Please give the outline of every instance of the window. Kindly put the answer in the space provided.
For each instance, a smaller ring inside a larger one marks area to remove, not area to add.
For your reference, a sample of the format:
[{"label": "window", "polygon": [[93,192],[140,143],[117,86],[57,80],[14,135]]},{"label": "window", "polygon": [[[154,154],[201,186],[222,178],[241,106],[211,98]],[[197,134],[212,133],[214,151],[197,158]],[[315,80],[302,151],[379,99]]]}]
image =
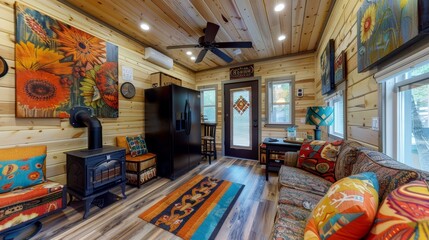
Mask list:
[{"label": "window", "polygon": [[268,79],[267,80],[266,86],[267,90],[267,105],[266,109],[267,117],[267,124],[280,125],[294,125],[294,96],[293,91],[294,85],[294,81],[293,77],[284,78]]},{"label": "window", "polygon": [[393,75],[386,77],[378,82],[382,82],[383,96],[383,106],[382,113],[384,121],[383,124],[383,146],[384,152],[401,162],[418,169],[429,171],[429,61],[427,60],[416,64],[408,68]]},{"label": "window", "polygon": [[344,139],[345,137],[345,116],[344,118],[345,112],[345,82],[344,82],[337,87],[338,90],[333,94],[329,96],[326,100],[328,106],[332,106],[334,109],[334,120],[333,124],[329,127],[328,131],[329,137],[340,138]]},{"label": "window", "polygon": [[200,90],[201,94],[201,109],[202,121],[205,122],[216,122],[216,114],[217,116],[216,105],[217,101],[216,100],[216,87],[204,87],[204,88]]}]

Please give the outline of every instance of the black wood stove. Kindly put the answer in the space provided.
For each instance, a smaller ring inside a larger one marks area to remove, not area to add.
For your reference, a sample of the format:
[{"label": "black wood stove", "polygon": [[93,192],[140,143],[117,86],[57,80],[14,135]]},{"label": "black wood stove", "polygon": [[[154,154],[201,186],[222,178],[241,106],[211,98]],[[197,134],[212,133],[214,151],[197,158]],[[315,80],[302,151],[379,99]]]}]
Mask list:
[{"label": "black wood stove", "polygon": [[102,146],[102,129],[101,124],[98,119],[92,116],[90,108],[82,107],[76,107],[72,109],[70,116],[70,123],[75,127],[88,126],[88,149],[84,149],[66,152],[67,160],[67,188],[70,198],[70,203],[75,197],[85,202],[84,208],[85,212],[83,218],[87,218],[91,204],[95,204],[101,208],[104,204],[104,200],[107,196],[111,196],[109,190],[114,187],[121,186],[123,198],[126,198],[125,191],[125,185],[126,181],[125,172],[125,149],[113,146]]}]

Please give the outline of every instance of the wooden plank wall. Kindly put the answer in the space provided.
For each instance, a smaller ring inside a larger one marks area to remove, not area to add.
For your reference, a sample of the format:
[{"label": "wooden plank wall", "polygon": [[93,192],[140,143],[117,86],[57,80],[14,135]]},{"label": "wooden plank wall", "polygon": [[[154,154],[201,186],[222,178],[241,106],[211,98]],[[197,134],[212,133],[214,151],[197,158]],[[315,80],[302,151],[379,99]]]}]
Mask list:
[{"label": "wooden plank wall", "polygon": [[[295,99],[295,121],[298,126],[297,131],[298,135],[303,133],[312,132],[313,127],[309,125],[305,125],[304,121],[307,107],[315,104],[314,76],[315,72],[314,54],[304,54],[302,55],[294,56],[254,63],[254,77],[261,77],[261,97],[260,101],[261,107],[261,119],[266,119],[266,93],[265,82],[267,78],[273,78],[285,76],[295,76],[295,89],[300,88],[304,89],[304,97]],[[211,85],[217,85],[217,97],[218,101],[217,110],[217,130],[216,135],[217,151],[222,151],[222,143],[223,119],[222,106],[223,102],[222,82],[229,80],[229,68],[220,68],[220,69],[196,72],[196,83],[197,87]],[[285,137],[287,132],[282,128],[270,128],[263,126],[262,131],[260,138],[261,142],[266,137]],[[262,122],[263,125],[266,123]]]},{"label": "wooden plank wall", "polygon": [[[321,95],[321,82],[320,57],[329,39],[335,39],[335,56],[337,57],[342,51],[346,51],[347,59],[347,138],[358,141],[372,148],[376,148],[380,145],[379,140],[379,132],[371,130],[372,117],[378,117],[378,86],[373,76],[374,70],[362,73],[357,73],[357,23],[357,13],[364,0],[355,1],[341,0],[337,0],[331,14],[317,50],[315,63],[316,67],[315,84],[316,82],[316,100],[318,104],[324,105],[324,96]],[[326,127],[322,129],[326,132]]]},{"label": "wooden plank wall", "polygon": [[[47,177],[65,184],[65,162],[66,158],[63,152],[87,147],[87,141],[86,128],[72,128],[67,119],[15,119],[15,86],[14,57],[15,31],[14,0],[5,0],[0,3],[0,55],[5,58],[10,68],[9,73],[4,77],[0,79],[0,140],[0,147],[2,148],[25,145],[36,145],[43,144],[48,146],[47,167]],[[150,63],[144,60],[144,47],[140,44],[69,8],[56,1],[42,1],[26,0],[21,2],[37,10],[119,46],[119,84],[122,84],[121,70],[122,66],[132,67],[134,71],[134,82],[137,92],[133,99],[128,100],[119,95],[119,119],[100,119],[103,127],[103,144],[115,145],[115,136],[119,135],[144,133],[144,89],[151,87],[150,74],[161,71],[181,79],[184,87],[195,88],[195,74],[185,68],[175,65],[172,70],[167,70]]]}]

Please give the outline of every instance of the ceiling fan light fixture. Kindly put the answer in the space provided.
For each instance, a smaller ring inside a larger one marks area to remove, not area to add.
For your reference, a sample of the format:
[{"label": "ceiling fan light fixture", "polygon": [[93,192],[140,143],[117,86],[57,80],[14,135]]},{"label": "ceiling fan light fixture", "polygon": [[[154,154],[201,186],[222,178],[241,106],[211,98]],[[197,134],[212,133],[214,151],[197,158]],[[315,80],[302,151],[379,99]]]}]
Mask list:
[{"label": "ceiling fan light fixture", "polygon": [[191,51],[187,51],[186,54],[190,56],[192,55],[192,52]]},{"label": "ceiling fan light fixture", "polygon": [[[178,45],[172,46],[167,46],[167,49],[195,48],[202,48],[202,50],[198,53],[196,57],[192,56],[191,60],[195,60],[195,63],[200,63],[205,57],[208,50],[223,60],[228,63],[232,62],[234,60],[229,55],[220,49],[229,48],[237,49],[238,48],[253,48],[252,42],[248,41],[242,41],[220,42],[216,42],[215,39],[217,33],[220,27],[219,25],[211,22],[207,22],[207,27],[203,31],[205,35],[199,37],[198,43],[194,44]],[[238,55],[242,51],[235,51]],[[188,52],[188,51],[184,52],[190,56],[191,56]]]},{"label": "ceiling fan light fixture", "polygon": [[276,12],[282,11],[285,7],[285,4],[284,3],[280,3],[276,5],[274,9]]},{"label": "ceiling fan light fixture", "polygon": [[140,26],[144,31],[148,31],[150,28],[150,26],[146,23],[141,23]]},{"label": "ceiling fan light fixture", "polygon": [[279,41],[282,41],[286,39],[286,36],[284,35],[280,35],[278,38]]}]

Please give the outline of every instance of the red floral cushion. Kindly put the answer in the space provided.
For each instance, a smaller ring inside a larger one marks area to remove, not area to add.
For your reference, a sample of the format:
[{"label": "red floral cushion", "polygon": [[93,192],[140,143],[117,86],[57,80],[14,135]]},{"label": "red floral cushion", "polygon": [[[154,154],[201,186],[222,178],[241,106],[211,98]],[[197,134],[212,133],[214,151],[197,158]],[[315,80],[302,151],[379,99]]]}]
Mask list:
[{"label": "red floral cushion", "polygon": [[332,182],[336,182],[335,175],[335,162],[341,146],[343,142],[342,140],[331,142],[316,140],[309,142],[304,142],[301,147],[297,164],[297,167],[322,177],[327,180]]}]

